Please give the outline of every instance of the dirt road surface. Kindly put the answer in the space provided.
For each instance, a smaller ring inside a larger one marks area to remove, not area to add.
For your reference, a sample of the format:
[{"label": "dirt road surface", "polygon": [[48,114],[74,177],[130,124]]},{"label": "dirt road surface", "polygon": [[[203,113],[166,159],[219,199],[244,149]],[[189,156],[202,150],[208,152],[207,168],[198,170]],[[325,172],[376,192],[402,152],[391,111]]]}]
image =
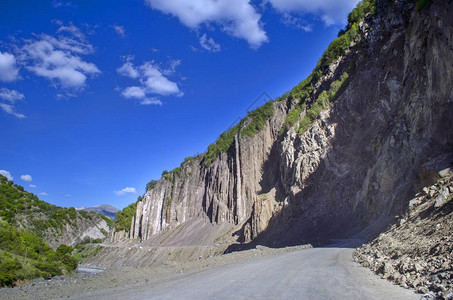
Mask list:
[{"label": "dirt road surface", "polygon": [[176,299],[380,299],[420,299],[420,296],[411,291],[394,285],[388,281],[379,278],[366,269],[352,261],[352,248],[328,247],[309,249],[254,258],[198,271],[170,276],[155,282],[98,291],[80,296],[72,296],[71,299]]}]

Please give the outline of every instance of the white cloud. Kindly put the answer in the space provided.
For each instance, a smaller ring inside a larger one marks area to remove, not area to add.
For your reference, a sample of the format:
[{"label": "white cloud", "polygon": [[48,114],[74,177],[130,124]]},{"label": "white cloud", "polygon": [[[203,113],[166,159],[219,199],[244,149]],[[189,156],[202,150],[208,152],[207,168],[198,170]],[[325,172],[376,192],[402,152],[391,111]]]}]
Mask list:
[{"label": "white cloud", "polygon": [[211,52],[219,52],[221,48],[219,44],[218,44],[211,38],[210,37],[208,38],[206,34],[203,34],[200,38],[200,44],[202,47],[203,48]]},{"label": "white cloud", "polygon": [[136,86],[130,86],[132,87],[128,87],[120,94],[124,97],[129,99],[130,98],[142,99],[146,97],[146,92],[144,88]]},{"label": "white cloud", "polygon": [[177,17],[185,26],[196,29],[202,24],[207,24],[214,23],[219,24],[224,31],[233,36],[247,40],[247,41],[252,48],[258,48],[264,43],[268,41],[266,33],[262,28],[260,21],[261,15],[257,13],[253,6],[249,2],[251,0],[144,0],[151,8],[156,9],[166,14],[170,14]]},{"label": "white cloud", "polygon": [[[132,78],[134,78],[134,79],[139,77],[139,73],[130,61],[126,61],[121,67],[117,69],[117,72],[121,75]],[[130,60],[132,58],[127,58],[127,60]]]},{"label": "white cloud", "polygon": [[0,103],[0,108],[5,112],[8,114],[12,115],[20,119],[26,118],[27,117],[23,114],[15,112],[14,107],[13,105],[8,104],[4,103]]},{"label": "white cloud", "polygon": [[169,66],[168,68],[164,69],[160,69],[161,72],[166,76],[168,76],[174,74],[176,70],[176,67],[180,65],[181,64],[181,60],[170,60],[168,64]]},{"label": "white cloud", "polygon": [[31,182],[32,180],[32,176],[30,175],[21,175],[20,179],[27,182]]},{"label": "white cloud", "polygon": [[16,59],[14,55],[6,52],[4,53],[0,52],[0,81],[6,82],[10,82],[14,81],[18,79],[18,69],[16,65]]},{"label": "white cloud", "polygon": [[57,32],[59,34],[57,38],[45,34],[41,34],[36,40],[27,40],[24,46],[20,48],[21,58],[26,64],[27,69],[51,81],[64,88],[70,88],[75,89],[84,87],[88,75],[92,77],[100,73],[100,71],[95,64],[83,60],[80,56],[90,54],[94,52],[93,46],[86,41],[84,36],[77,27],[72,25],[68,26],[61,26]]},{"label": "white cloud", "polygon": [[63,1],[53,0],[51,3],[54,8],[63,7],[67,7],[72,6],[72,2],[70,1]]},{"label": "white cloud", "polygon": [[25,98],[23,94],[18,92],[14,90],[10,90],[6,88],[0,88],[0,99],[6,100],[12,104],[13,104],[18,100],[22,100]]},{"label": "white cloud", "polygon": [[181,93],[176,83],[168,80],[154,63],[155,62],[145,62],[140,68],[142,74],[144,78],[143,78],[142,82],[149,92],[149,93],[163,95],[177,95]]},{"label": "white cloud", "polygon": [[282,21],[285,25],[290,26],[292,26],[302,30],[306,32],[311,32],[313,29],[311,25],[310,24],[306,24],[303,19],[296,17],[290,14],[285,12],[282,16]]},{"label": "white cloud", "polygon": [[[81,32],[79,28],[78,28],[72,24],[71,24],[68,26],[61,25],[59,29],[58,28],[57,33],[62,33],[66,32],[78,39],[80,44],[80,41],[85,42],[85,35]],[[76,41],[70,41],[70,43],[74,43]]]},{"label": "white cloud", "polygon": [[179,60],[170,60],[167,68],[162,68],[153,61],[146,62],[139,66],[134,66],[131,57],[127,57],[125,62],[121,67],[117,69],[117,73],[130,78],[138,80],[139,85],[129,86],[122,90],[121,95],[128,99],[138,99],[141,105],[146,105],[155,104],[162,105],[162,102],[158,99],[149,95],[171,96],[170,95],[181,97],[183,96],[183,92],[181,92],[176,82],[171,81],[166,77],[175,73],[175,68],[182,62]]},{"label": "white cloud", "polygon": [[13,180],[13,176],[10,174],[11,173],[5,170],[0,170],[0,174],[4,176],[9,180]]},{"label": "white cloud", "polygon": [[125,35],[125,30],[123,26],[115,25],[112,26],[115,31],[120,37],[124,37]]},{"label": "white cloud", "polygon": [[345,22],[348,13],[355,7],[359,0],[319,0],[315,1],[309,0],[267,0],[274,8],[281,12],[291,13],[310,14],[319,17],[327,25],[340,24]]},{"label": "white cloud", "polygon": [[147,98],[140,101],[141,106],[142,105],[158,105],[162,106],[162,103],[159,99],[155,98]]},{"label": "white cloud", "polygon": [[32,188],[36,188],[37,186],[33,184],[30,184],[29,187]]},{"label": "white cloud", "polygon": [[45,192],[41,192],[40,194],[39,192],[39,195],[43,196],[47,196],[49,195]]},{"label": "white cloud", "polygon": [[114,192],[117,196],[121,196],[127,194],[136,194],[136,189],[131,187],[126,187],[119,191],[114,191]]}]

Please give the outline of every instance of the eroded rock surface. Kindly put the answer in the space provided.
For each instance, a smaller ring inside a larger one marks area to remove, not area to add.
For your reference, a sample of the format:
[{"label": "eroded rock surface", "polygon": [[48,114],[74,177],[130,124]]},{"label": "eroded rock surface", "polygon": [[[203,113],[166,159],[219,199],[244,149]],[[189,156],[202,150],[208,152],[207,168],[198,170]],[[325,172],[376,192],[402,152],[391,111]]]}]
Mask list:
[{"label": "eroded rock surface", "polygon": [[[112,242],[124,237],[148,240],[165,232],[175,230],[187,221],[196,219],[215,225],[230,224],[237,242],[282,246],[306,243],[321,244],[332,238],[350,237],[362,233],[362,237],[374,236],[393,221],[395,215],[404,213],[412,196],[424,186],[432,184],[437,177],[426,163],[433,158],[451,153],[453,145],[453,91],[450,86],[453,81],[453,14],[451,1],[435,1],[427,7],[418,11],[412,1],[396,1],[378,0],[377,15],[368,15],[360,25],[361,40],[330,66],[328,73],[320,79],[306,100],[308,108],[324,89],[348,72],[348,84],[343,88],[334,101],[316,120],[304,134],[297,133],[297,126],[280,136],[281,128],[287,114],[294,106],[294,100],[274,102],[274,114],[261,131],[252,137],[237,135],[227,153],[223,153],[211,164],[206,166],[200,157],[182,164],[180,171],[160,180],[137,205],[137,212],[129,233],[112,233]],[[185,236],[181,244],[196,243],[196,239]]]},{"label": "eroded rock surface", "polygon": [[354,254],[355,260],[384,278],[392,281],[406,288],[412,288],[422,293],[432,293],[440,299],[453,299],[453,178],[450,176],[429,187],[427,187],[409,202],[409,212],[402,217],[386,232],[373,241],[360,247]]}]

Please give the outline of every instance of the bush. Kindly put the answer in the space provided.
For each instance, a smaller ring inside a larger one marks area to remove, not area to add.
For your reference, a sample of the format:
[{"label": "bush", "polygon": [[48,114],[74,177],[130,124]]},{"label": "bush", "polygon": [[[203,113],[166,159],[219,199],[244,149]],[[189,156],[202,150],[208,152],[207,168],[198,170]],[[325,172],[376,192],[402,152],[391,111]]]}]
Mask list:
[{"label": "bush", "polygon": [[4,255],[0,261],[0,286],[12,286],[16,278],[16,274],[17,270],[21,268],[22,266],[19,262],[14,260],[10,257]]},{"label": "bush", "polygon": [[84,210],[79,210],[78,213],[80,214],[86,219],[92,220],[92,215],[88,212]]},{"label": "bush", "polygon": [[54,276],[63,274],[62,269],[60,266],[59,261],[47,260],[43,261],[35,261],[34,266],[42,272],[41,274],[44,278],[49,279],[50,279]]},{"label": "bush", "polygon": [[318,117],[321,111],[328,107],[330,103],[334,101],[337,96],[338,92],[345,88],[348,83],[348,74],[344,73],[339,80],[332,82],[329,90],[321,92],[317,99],[311,106],[307,111],[304,117],[299,123],[299,134],[303,134],[311,125]]},{"label": "bush", "polygon": [[65,254],[61,259],[67,271],[73,271],[77,269],[78,265],[78,259],[73,256],[70,254]]},{"label": "bush", "polygon": [[298,106],[288,113],[282,126],[280,133],[280,135],[283,135],[285,133],[292,127],[296,124],[300,117],[300,115],[305,108],[306,106],[304,102],[302,105],[298,105]]},{"label": "bush", "polygon": [[348,30],[352,24],[360,22],[363,18],[365,16],[370,13],[370,14],[374,14],[376,11],[376,1],[374,0],[361,0],[353,10],[348,16],[348,26],[345,28]]},{"label": "bush", "polygon": [[239,133],[245,136],[252,137],[263,128],[267,120],[268,120],[273,116],[274,110],[273,101],[271,100],[265,104],[250,112],[248,112],[248,116],[243,119],[235,126],[229,130],[221,134],[214,144],[209,145],[208,150],[204,156],[204,164],[208,166],[217,158],[220,153],[226,153],[230,148],[234,141],[234,136]]},{"label": "bush", "polygon": [[181,167],[183,167],[183,165],[192,166],[195,159],[195,157],[187,157],[183,160],[185,161],[181,163]]},{"label": "bush", "polygon": [[277,97],[274,99],[276,102],[287,99],[290,95],[290,92],[292,91],[289,91],[285,92],[282,96],[278,97]]},{"label": "bush", "polygon": [[65,245],[66,244],[61,244],[56,250],[56,252],[57,256],[62,257],[67,254],[71,254],[74,249],[73,247]]},{"label": "bush", "polygon": [[41,239],[32,233],[24,230],[20,230],[1,221],[0,226],[0,286],[12,286],[16,280],[27,279],[31,279],[42,276],[50,278],[56,275],[60,275],[64,272],[70,272],[77,267],[78,261],[70,255],[74,248],[64,245],[60,245],[55,251],[51,248]]},{"label": "bush", "polygon": [[181,172],[181,167],[178,167],[174,169],[169,173],[174,174],[176,174],[174,175],[180,176]]},{"label": "bush", "polygon": [[70,219],[72,220],[76,220],[77,215],[76,211],[74,207],[70,207],[68,210],[68,214]]},{"label": "bush", "polygon": [[106,222],[108,227],[111,228],[112,228],[112,226],[114,222],[112,219],[104,215],[100,214],[98,215]]},{"label": "bush", "polygon": [[253,137],[257,132],[261,131],[265,124],[267,120],[269,120],[273,115],[274,110],[273,105],[273,101],[268,101],[267,103],[248,113],[248,118],[249,122],[247,126],[239,131],[240,133],[245,136]]},{"label": "bush", "polygon": [[120,231],[122,230],[129,231],[131,226],[131,222],[134,215],[135,217],[137,203],[133,203],[126,207],[121,211],[118,212],[115,219],[114,226],[116,231]]},{"label": "bush", "polygon": [[166,170],[165,169],[162,173],[162,178],[163,178],[168,181],[171,181],[172,179],[171,173]]},{"label": "bush", "polygon": [[152,180],[146,184],[146,190],[149,191],[153,189],[157,183],[159,181],[155,180]]},{"label": "bush", "polygon": [[225,152],[230,148],[234,140],[234,136],[239,132],[244,120],[242,119],[240,123],[229,130],[221,134],[215,143],[210,144],[206,153],[204,156],[204,165],[208,166],[217,158],[220,153]]},{"label": "bush", "polygon": [[[334,39],[322,55],[312,73],[305,79],[291,90],[289,97],[295,99],[299,99],[299,102],[293,110],[289,113],[287,115],[280,134],[284,134],[287,130],[295,124],[295,116],[300,114],[303,110],[302,106],[306,99],[313,91],[313,85],[327,72],[330,65],[342,55],[348,51],[352,42],[357,43],[360,39],[359,25],[357,24],[367,15],[376,13],[376,0],[362,0],[348,16],[348,23],[345,29],[340,30],[338,34],[338,38]],[[310,125],[312,121],[304,118],[299,124],[299,128],[304,132]],[[316,113],[315,109],[319,110],[319,107],[315,105],[309,115],[312,116]],[[424,2],[431,2],[431,0],[419,0],[421,7],[425,5]]]}]

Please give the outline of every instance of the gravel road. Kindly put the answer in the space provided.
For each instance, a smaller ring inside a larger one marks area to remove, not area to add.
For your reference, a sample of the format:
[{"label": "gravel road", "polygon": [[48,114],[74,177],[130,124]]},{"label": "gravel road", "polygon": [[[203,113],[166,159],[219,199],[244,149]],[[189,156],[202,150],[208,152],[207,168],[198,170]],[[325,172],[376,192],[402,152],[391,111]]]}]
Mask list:
[{"label": "gravel road", "polygon": [[420,295],[392,284],[388,281],[379,278],[368,270],[352,261],[352,248],[332,247],[328,248],[316,248],[264,256],[258,256],[245,260],[188,273],[169,276],[161,280],[144,284],[128,285],[71,297],[71,299],[187,299],[380,299],[419,299]]}]

